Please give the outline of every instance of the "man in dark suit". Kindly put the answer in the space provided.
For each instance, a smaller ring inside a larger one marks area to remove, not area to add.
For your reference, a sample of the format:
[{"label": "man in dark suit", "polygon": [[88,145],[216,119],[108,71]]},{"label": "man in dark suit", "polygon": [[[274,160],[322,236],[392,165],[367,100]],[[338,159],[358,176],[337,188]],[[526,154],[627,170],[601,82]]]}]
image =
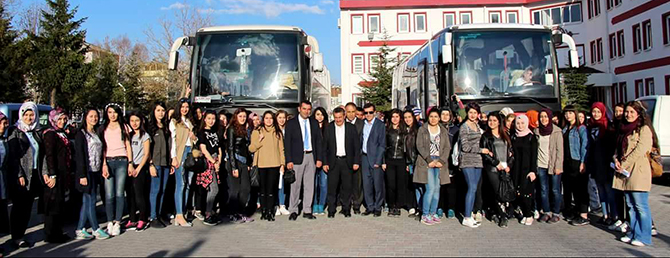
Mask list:
[{"label": "man in dark suit", "polygon": [[346,217],[352,217],[350,212],[352,180],[353,172],[359,168],[360,160],[360,143],[359,136],[354,125],[344,122],[345,112],[343,108],[336,108],[333,112],[334,122],[330,123],[326,129],[325,136],[325,155],[324,170],[328,175],[328,218],[334,218],[337,205],[337,186],[341,184],[340,199],[342,203],[342,213]]},{"label": "man in dark suit", "polygon": [[362,149],[362,171],[364,195],[367,206],[366,212],[361,215],[367,216],[374,213],[375,218],[381,216],[381,211],[384,200],[384,177],[381,166],[384,152],[386,145],[385,127],[383,122],[375,118],[375,106],[369,103],[364,106],[365,117],[366,119],[361,137]]},{"label": "man in dark suit", "polygon": [[[355,214],[360,214],[360,209],[362,205],[364,199],[362,183],[362,173],[359,168],[358,170],[354,170],[354,174],[352,178],[352,201],[353,209]],[[355,126],[359,138],[362,133],[364,125],[363,120],[357,118],[357,113],[358,107],[352,102],[348,102],[345,107],[346,111],[346,118],[347,122]]]},{"label": "man in dark suit", "polygon": [[286,164],[288,170],[295,170],[296,181],[291,185],[289,213],[291,212],[289,219],[293,221],[297,219],[298,215],[298,205],[300,202],[301,189],[304,185],[303,202],[303,218],[312,220],[317,218],[312,213],[311,209],[313,200],[316,168],[322,167],[323,153],[322,138],[319,132],[320,129],[318,123],[315,119],[310,117],[312,106],[309,101],[302,101],[299,108],[299,115],[292,119],[286,123],[284,144]]}]

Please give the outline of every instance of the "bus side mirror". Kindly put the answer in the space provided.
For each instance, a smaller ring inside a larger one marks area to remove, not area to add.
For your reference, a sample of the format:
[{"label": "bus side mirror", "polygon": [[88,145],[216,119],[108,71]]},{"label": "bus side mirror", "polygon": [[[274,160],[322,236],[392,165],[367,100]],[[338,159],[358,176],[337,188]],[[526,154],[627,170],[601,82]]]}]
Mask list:
[{"label": "bus side mirror", "polygon": [[452,44],[442,45],[442,58],[443,64],[449,64],[453,63],[452,48]]},{"label": "bus side mirror", "polygon": [[322,72],[324,69],[324,65],[323,54],[321,53],[314,53],[312,59],[312,71],[315,72]]},{"label": "bus side mirror", "polygon": [[565,33],[560,33],[562,34],[556,34],[552,35],[553,39],[553,41],[559,43],[559,46],[561,43],[567,45],[569,49],[569,57],[570,67],[575,68],[579,68],[580,64],[579,63],[579,56],[574,39],[569,35]]},{"label": "bus side mirror", "polygon": [[169,56],[168,67],[169,70],[176,70],[178,65],[179,53],[179,49],[183,46],[189,44],[189,37],[183,36],[185,37],[180,37],[176,39],[172,46],[170,50]]}]

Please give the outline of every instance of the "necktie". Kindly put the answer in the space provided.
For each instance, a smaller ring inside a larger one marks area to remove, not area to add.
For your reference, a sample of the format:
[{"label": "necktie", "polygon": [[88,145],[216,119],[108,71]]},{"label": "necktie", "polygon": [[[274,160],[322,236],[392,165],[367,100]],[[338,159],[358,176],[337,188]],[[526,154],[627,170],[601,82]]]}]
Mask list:
[{"label": "necktie", "polygon": [[304,145],[304,149],[306,152],[309,148],[309,129],[307,121],[307,119],[306,119],[302,121],[304,121],[304,140],[303,138]]}]

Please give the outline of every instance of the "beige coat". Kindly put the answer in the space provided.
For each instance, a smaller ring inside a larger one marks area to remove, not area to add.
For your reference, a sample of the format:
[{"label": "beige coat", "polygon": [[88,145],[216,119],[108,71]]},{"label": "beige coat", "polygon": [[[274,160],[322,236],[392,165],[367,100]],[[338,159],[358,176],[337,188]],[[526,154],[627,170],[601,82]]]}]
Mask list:
[{"label": "beige coat", "polygon": [[[550,135],[549,151],[548,170],[548,174],[553,175],[555,174],[555,170],[557,169],[563,172],[564,151],[564,147],[562,131],[558,126],[552,124],[553,128],[552,132]],[[539,138],[539,128],[534,129],[534,134]]]},{"label": "beige coat", "polygon": [[[249,146],[249,151],[254,153],[254,160],[253,164],[261,168],[269,168],[280,167],[285,165],[284,147],[283,138],[279,138],[277,137],[273,128],[265,130],[262,126],[260,130],[253,130],[251,137],[251,142]],[[260,134],[264,134],[264,139],[261,141],[259,140]]]},{"label": "beige coat", "polygon": [[626,159],[621,162],[622,168],[630,172],[630,177],[626,178],[617,173],[613,180],[613,188],[622,191],[650,191],[652,183],[652,175],[650,163],[647,157],[647,153],[651,151],[653,142],[652,133],[648,125],[641,128],[640,133],[636,132],[627,137],[628,147],[623,155]]},{"label": "beige coat", "polygon": [[[428,127],[428,123],[426,123],[417,131],[416,146],[418,154],[414,170],[413,183],[427,184],[428,178],[428,165],[432,160],[430,153],[430,133]],[[439,177],[440,179],[440,185],[450,184],[450,181],[448,163],[451,149],[451,145],[447,129],[441,125],[438,125],[440,129],[440,149],[439,151],[440,157],[438,161],[443,165],[440,169]]]}]

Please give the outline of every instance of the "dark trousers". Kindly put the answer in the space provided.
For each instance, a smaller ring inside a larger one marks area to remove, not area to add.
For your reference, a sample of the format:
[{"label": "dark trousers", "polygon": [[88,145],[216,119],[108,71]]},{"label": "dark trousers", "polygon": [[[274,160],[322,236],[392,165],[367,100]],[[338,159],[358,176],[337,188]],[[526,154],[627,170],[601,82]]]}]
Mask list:
[{"label": "dark trousers", "polygon": [[338,186],[340,186],[339,196],[343,211],[350,211],[351,207],[352,191],[352,185],[354,173],[348,167],[346,159],[340,158],[336,158],[329,170],[327,198],[328,210],[329,213],[335,213],[337,205],[337,194]]},{"label": "dark trousers", "polygon": [[33,171],[30,189],[30,191],[25,187],[20,187],[17,182],[12,194],[12,206],[10,218],[12,240],[19,240],[23,239],[31,217],[34,199],[39,193],[42,186],[41,180],[41,176],[35,171]]},{"label": "dark trousers", "polygon": [[[126,180],[126,190],[128,202],[128,206],[130,221],[133,222],[143,221],[147,222],[150,212],[148,190],[149,183],[148,174],[148,166],[144,166],[140,171],[136,177],[129,176]],[[139,217],[137,213],[139,210]]]},{"label": "dark trousers", "polygon": [[386,170],[385,174],[386,178],[387,202],[389,208],[396,208],[407,207],[408,200],[407,186],[409,178],[409,173],[407,170],[407,166],[404,159],[386,159]]},{"label": "dark trousers", "polygon": [[587,213],[588,211],[590,199],[589,198],[588,189],[589,175],[585,173],[579,173],[580,161],[569,159],[564,162],[563,187],[563,193],[565,209],[566,211],[576,213]]},{"label": "dark trousers", "polygon": [[9,220],[8,205],[8,201],[6,200],[0,200],[0,234],[5,234],[10,232]]},{"label": "dark trousers", "polygon": [[367,210],[369,211],[380,212],[382,208],[384,201],[384,177],[383,172],[381,167],[373,168],[374,164],[369,163],[368,156],[364,154],[363,157],[362,166],[363,186],[365,201],[367,205]]},{"label": "dark trousers", "polygon": [[625,195],[624,192],[616,189],[613,189],[614,194],[615,196],[615,200],[617,208],[617,212],[619,216],[619,220],[624,221],[630,221],[629,210],[629,208],[625,199]]},{"label": "dark trousers", "polygon": [[229,174],[228,180],[229,184],[229,192],[230,190],[229,199],[229,207],[231,214],[242,214],[249,198],[251,189],[249,172],[248,171],[248,167],[244,164],[237,162],[239,176],[236,178],[232,176],[232,170]]},{"label": "dark trousers", "polygon": [[499,172],[486,171],[482,173],[484,173],[487,178],[488,185],[485,197],[484,199],[486,200],[488,208],[494,213],[492,215],[503,216],[502,204],[498,200],[498,191],[500,184],[500,177]]},{"label": "dark trousers", "polygon": [[[482,186],[485,177],[483,174],[479,179],[477,186],[477,192],[476,190],[475,200],[473,208],[473,212],[478,213],[476,212],[481,212],[483,209],[483,202],[482,193],[484,190]],[[486,173],[482,170],[482,174]]]},{"label": "dark trousers", "polygon": [[352,179],[352,205],[354,210],[360,210],[361,206],[362,206],[364,201],[363,186],[362,171],[362,167],[353,172]]},{"label": "dark trousers", "polygon": [[[456,211],[457,207],[456,208],[457,196],[457,185],[455,181],[453,181],[449,184],[441,185],[440,192],[440,199],[438,207],[444,211],[448,211],[450,209]],[[450,179],[454,180],[454,176]]]},{"label": "dark trousers", "polygon": [[274,208],[276,205],[276,198],[278,191],[279,178],[280,172],[279,174],[280,167],[273,167],[271,168],[259,168],[260,182],[260,198],[261,208],[269,210],[274,213]]},{"label": "dark trousers", "polygon": [[44,217],[44,229],[45,239],[48,241],[53,238],[55,238],[59,237],[63,235],[63,223],[61,214],[51,214],[47,213]]}]

